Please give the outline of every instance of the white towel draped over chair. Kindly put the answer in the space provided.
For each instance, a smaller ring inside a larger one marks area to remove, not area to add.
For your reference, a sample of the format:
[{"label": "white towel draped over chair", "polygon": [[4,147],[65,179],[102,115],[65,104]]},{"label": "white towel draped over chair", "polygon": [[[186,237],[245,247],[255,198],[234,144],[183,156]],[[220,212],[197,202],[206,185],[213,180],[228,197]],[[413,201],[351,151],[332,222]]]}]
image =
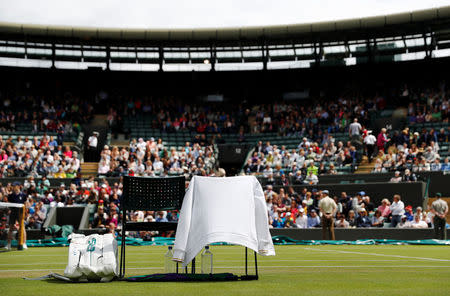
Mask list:
[{"label": "white towel draped over chair", "polygon": [[262,255],[276,255],[269,230],[267,208],[263,191],[259,182],[254,176],[244,176],[223,178],[194,176],[185,195],[180,214],[175,240],[173,260],[182,262],[183,267],[187,266],[203,247],[209,244],[217,242],[225,242],[245,246]]}]

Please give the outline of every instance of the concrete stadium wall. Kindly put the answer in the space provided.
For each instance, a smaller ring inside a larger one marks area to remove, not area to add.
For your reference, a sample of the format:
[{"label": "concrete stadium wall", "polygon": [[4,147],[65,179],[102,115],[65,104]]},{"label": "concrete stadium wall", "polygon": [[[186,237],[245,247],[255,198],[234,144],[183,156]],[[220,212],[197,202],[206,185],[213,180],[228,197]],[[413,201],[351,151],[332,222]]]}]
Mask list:
[{"label": "concrete stadium wall", "polygon": [[[337,240],[347,240],[352,241],[362,239],[384,239],[407,240],[417,240],[430,239],[434,238],[434,229],[410,229],[388,228],[349,228],[347,229],[335,229],[335,235]],[[297,240],[322,240],[322,228],[315,228],[313,229],[270,229],[271,236],[283,235]],[[447,229],[447,237],[450,237],[450,229]]]}]

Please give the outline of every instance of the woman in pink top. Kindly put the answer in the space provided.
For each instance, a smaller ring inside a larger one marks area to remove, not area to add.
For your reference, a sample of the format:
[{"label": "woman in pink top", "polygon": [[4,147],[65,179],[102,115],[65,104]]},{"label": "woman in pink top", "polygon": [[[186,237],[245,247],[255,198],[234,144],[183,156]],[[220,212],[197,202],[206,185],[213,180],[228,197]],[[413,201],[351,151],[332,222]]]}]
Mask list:
[{"label": "woman in pink top", "polygon": [[383,217],[387,218],[391,212],[390,208],[390,204],[389,200],[385,198],[385,199],[382,200],[382,205],[378,207],[378,209]]},{"label": "woman in pink top", "polygon": [[3,150],[2,149],[0,156],[0,162],[6,161],[8,158],[8,157],[7,153]]},{"label": "woman in pink top", "polygon": [[72,158],[73,154],[72,151],[71,151],[69,146],[67,146],[66,145],[65,150],[63,153],[65,157]]}]

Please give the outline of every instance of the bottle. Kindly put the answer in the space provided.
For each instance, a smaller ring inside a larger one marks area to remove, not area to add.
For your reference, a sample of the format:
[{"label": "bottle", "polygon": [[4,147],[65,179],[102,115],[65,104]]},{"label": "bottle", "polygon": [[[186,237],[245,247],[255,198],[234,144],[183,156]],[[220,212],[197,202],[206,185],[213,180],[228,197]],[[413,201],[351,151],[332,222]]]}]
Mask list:
[{"label": "bottle", "polygon": [[172,247],[173,246],[169,246],[167,251],[164,256],[164,265],[165,273],[175,273],[176,271],[176,262],[172,261],[173,254]]},{"label": "bottle", "polygon": [[213,270],[213,264],[212,257],[213,255],[209,249],[209,246],[205,246],[205,248],[201,255],[201,273],[204,274],[212,274]]}]

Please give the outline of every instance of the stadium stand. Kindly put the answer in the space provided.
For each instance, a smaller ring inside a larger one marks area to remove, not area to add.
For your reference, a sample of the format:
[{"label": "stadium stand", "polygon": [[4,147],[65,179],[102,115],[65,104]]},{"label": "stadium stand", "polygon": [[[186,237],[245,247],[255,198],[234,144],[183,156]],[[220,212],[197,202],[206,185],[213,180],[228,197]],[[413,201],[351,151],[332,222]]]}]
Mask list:
[{"label": "stadium stand", "polygon": [[[391,227],[390,205],[395,194],[401,194],[407,221],[401,221],[400,227],[430,227],[432,222],[426,201],[440,192],[448,198],[449,144],[449,91],[445,74],[450,64],[450,59],[442,56],[442,51],[449,49],[448,22],[449,8],[342,22],[319,23],[308,27],[282,26],[275,30],[231,29],[225,36],[215,31],[169,32],[166,37],[145,30],[139,33],[126,31],[97,32],[75,29],[0,25],[0,57],[49,62],[46,69],[1,67],[0,95],[3,105],[0,114],[0,200],[7,201],[15,180],[20,182],[27,199],[26,228],[41,229],[49,212],[54,208],[86,206],[89,228],[117,233],[124,219],[132,221],[177,221],[178,212],[130,212],[123,218],[118,212],[122,190],[121,176],[154,176],[183,175],[221,176],[232,171],[219,157],[227,146],[247,156],[238,166],[236,174],[256,174],[265,189],[271,228],[310,228],[318,226],[317,204],[323,190],[329,190],[339,206],[336,227]],[[93,131],[100,131],[98,161],[85,161],[85,141]],[[186,72],[172,73],[163,70],[176,63],[192,66],[204,63],[207,58],[210,72]],[[114,71],[125,62],[141,66],[152,64],[158,71],[145,73]],[[220,71],[221,67],[235,63],[260,63],[260,69],[255,71]],[[91,63],[86,71],[61,69],[64,61]],[[131,232],[129,236],[148,239],[169,233]],[[276,62],[297,63],[294,69],[276,69]],[[364,139],[371,134],[376,137],[373,152]]]}]

